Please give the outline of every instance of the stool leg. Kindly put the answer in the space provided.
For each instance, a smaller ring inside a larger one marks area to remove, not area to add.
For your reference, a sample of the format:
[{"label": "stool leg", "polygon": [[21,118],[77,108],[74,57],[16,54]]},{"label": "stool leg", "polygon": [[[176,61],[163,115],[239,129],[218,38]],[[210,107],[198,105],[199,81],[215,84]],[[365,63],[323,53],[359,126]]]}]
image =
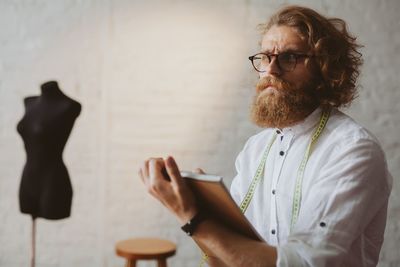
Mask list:
[{"label": "stool leg", "polygon": [[158,262],[158,267],[167,267],[167,265],[166,258],[162,258],[157,260]]},{"label": "stool leg", "polygon": [[136,267],[136,260],[127,260],[126,263],[126,267]]}]

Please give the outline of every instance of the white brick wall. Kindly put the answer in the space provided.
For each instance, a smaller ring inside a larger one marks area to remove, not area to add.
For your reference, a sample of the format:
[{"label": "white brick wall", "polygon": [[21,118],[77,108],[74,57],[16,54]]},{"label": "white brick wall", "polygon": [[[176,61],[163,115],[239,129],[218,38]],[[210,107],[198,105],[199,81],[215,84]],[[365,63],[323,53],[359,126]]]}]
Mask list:
[{"label": "white brick wall", "polygon": [[[60,266],[123,266],[123,260],[114,254],[115,241],[133,236],[157,236],[170,239],[178,243],[178,254],[169,261],[172,267],[196,266],[199,253],[194,243],[179,230],[176,220],[145,192],[136,174],[141,161],[148,156],[175,155],[183,170],[201,167],[212,173],[217,173],[229,178],[234,174],[234,160],[247,138],[258,130],[248,122],[248,107],[256,78],[246,57],[257,51],[257,33],[254,26],[263,21],[282,4],[295,1],[235,0],[202,1],[162,0],[141,1],[123,0],[76,1],[0,0],[0,266],[28,266],[30,254],[30,217],[20,214],[18,204],[18,188],[25,157],[23,144],[16,132],[16,124],[23,115],[23,97],[39,94],[39,84],[50,79],[57,79],[64,92],[82,103],[83,110],[75,125],[64,153],[65,162],[69,169],[74,190],[72,217],[61,221],[38,220],[37,267]],[[364,46],[365,64],[360,82],[362,86],[359,98],[348,112],[378,137],[386,153],[389,167],[394,179],[385,243],[381,255],[380,267],[399,266],[400,221],[399,180],[400,174],[399,131],[400,92],[398,82],[400,43],[399,23],[400,1],[388,1],[361,0],[325,1],[311,0],[300,2],[325,14],[344,18]],[[154,266],[148,262],[139,266]]]}]

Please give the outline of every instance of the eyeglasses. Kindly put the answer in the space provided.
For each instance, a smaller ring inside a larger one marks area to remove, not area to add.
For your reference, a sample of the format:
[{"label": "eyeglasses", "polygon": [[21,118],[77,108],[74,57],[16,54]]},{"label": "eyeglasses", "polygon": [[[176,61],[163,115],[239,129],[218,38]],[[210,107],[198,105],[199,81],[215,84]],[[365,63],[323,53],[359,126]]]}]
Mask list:
[{"label": "eyeglasses", "polygon": [[300,54],[288,52],[283,52],[285,53],[278,54],[274,54],[258,53],[254,55],[249,57],[250,62],[251,61],[254,68],[257,72],[266,72],[266,69],[272,61],[272,57],[276,57],[276,62],[279,68],[283,71],[288,71],[286,72],[292,71],[294,70],[297,64],[299,58],[304,58],[313,57],[310,55],[304,54]]}]

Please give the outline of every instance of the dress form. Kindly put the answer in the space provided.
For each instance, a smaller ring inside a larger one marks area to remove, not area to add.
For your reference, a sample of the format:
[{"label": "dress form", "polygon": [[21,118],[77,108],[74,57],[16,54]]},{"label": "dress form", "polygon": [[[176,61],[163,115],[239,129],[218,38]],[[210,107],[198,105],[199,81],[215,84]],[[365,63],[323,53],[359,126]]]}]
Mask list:
[{"label": "dress form", "polygon": [[65,95],[60,89],[56,81],[53,81],[42,84],[41,88],[41,96],[28,97],[24,99],[25,109],[25,114],[16,127],[24,142],[27,158],[26,163],[23,170],[19,193],[20,209],[22,213],[31,214],[33,219],[39,217],[50,219],[62,219],[70,216],[72,197],[72,188],[68,172],[62,158],[62,153],[75,121],[79,115],[82,107],[79,103]]}]

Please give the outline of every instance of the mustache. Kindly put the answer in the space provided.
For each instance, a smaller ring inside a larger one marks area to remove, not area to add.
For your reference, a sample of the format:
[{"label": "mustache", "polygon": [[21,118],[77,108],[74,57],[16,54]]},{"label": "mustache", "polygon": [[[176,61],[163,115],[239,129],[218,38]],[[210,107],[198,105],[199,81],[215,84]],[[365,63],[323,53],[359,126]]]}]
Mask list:
[{"label": "mustache", "polygon": [[291,88],[292,86],[291,84],[287,82],[282,79],[277,77],[268,76],[262,78],[257,82],[256,89],[257,93],[259,93],[269,86],[272,86],[278,89],[278,90]]}]

